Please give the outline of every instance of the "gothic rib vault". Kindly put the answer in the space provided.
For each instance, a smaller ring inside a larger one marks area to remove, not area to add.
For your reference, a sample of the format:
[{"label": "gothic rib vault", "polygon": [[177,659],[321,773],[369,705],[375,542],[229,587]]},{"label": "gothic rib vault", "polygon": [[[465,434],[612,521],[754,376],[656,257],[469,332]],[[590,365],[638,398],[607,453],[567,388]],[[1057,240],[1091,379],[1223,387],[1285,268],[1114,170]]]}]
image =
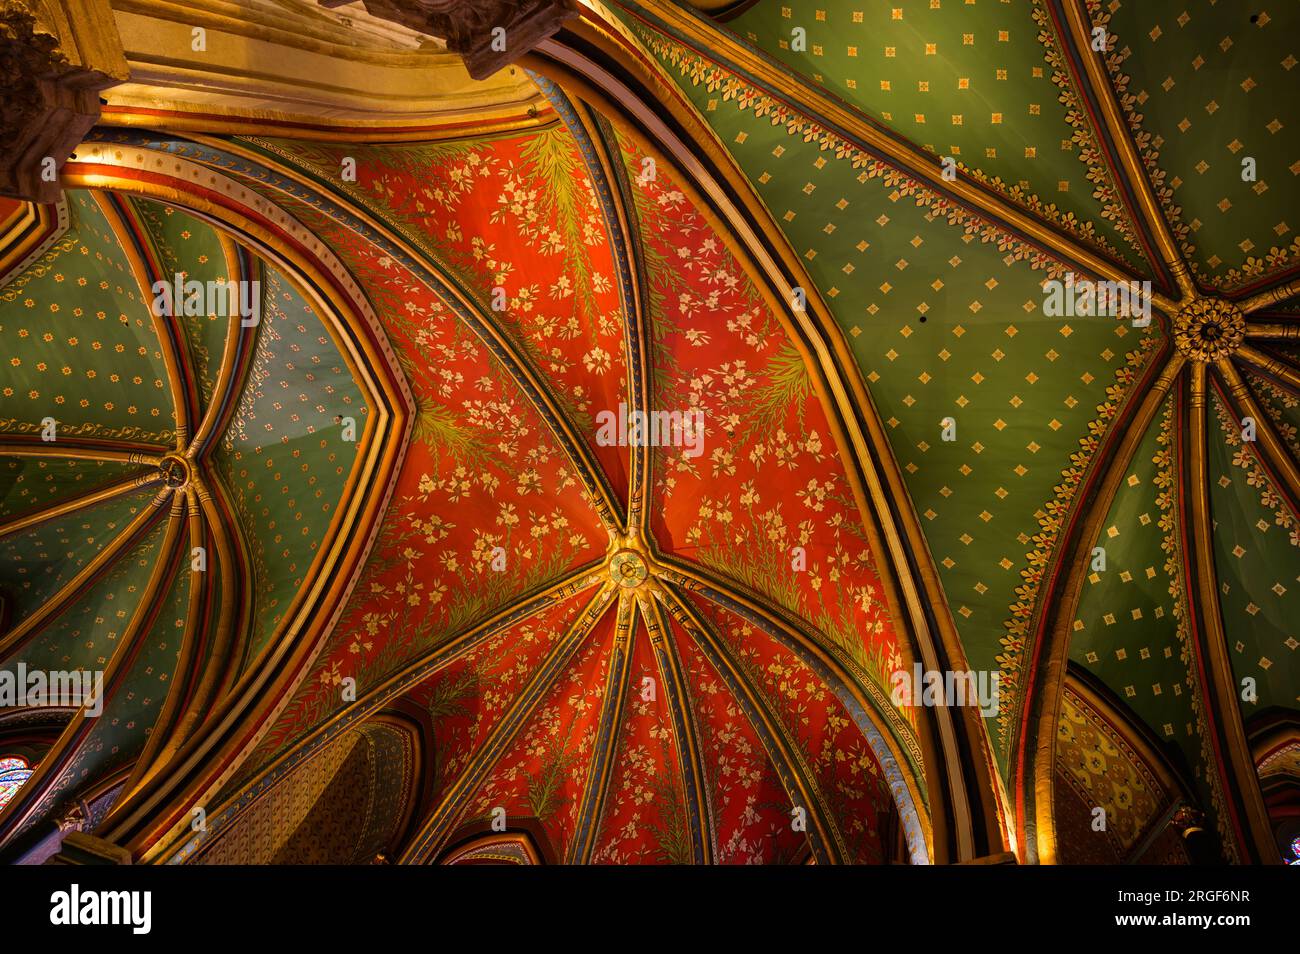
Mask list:
[{"label": "gothic rib vault", "polygon": [[[144,861],[951,862],[1012,851],[1022,861],[1276,861],[1300,792],[1300,665],[1289,603],[1300,592],[1300,404],[1295,338],[1296,128],[1281,96],[1295,63],[1293,14],[1204,2],[825,2],[804,8],[759,0],[708,13],[661,1],[541,5],[488,104],[334,124],[316,89],[211,114],[179,86],[114,101],[63,166],[56,204],[7,203],[0,246],[0,664],[104,670],[105,714],[65,713],[48,724],[0,719],[3,743],[37,768],[0,813],[0,848],[11,859],[73,826]],[[423,55],[438,70],[456,59],[427,47],[421,3],[287,4],[322,39],[354,16],[390,60]],[[1043,314],[1044,283],[1067,276],[1152,285],[1153,320]],[[258,281],[261,322],[148,309],[155,279]],[[893,674],[923,668],[997,673],[998,712],[899,703]],[[704,446],[612,447],[596,437],[602,412],[700,411]],[[303,841],[308,830],[348,830],[341,791],[368,791],[361,840]],[[462,78],[437,93],[441,102],[490,94]],[[1114,821],[1102,839],[1087,827],[1097,805]]]}]

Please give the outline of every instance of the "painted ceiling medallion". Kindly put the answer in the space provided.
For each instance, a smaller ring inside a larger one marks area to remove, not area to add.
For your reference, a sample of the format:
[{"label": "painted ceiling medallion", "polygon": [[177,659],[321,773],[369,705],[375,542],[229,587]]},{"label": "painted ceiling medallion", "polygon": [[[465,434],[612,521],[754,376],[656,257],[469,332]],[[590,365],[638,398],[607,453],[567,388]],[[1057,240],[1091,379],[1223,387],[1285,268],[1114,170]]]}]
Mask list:
[{"label": "painted ceiling medallion", "polygon": [[1206,363],[1211,363],[1233,354],[1245,342],[1247,329],[1245,317],[1240,307],[1232,302],[1217,298],[1199,297],[1184,305],[1174,317],[1174,338],[1177,349],[1190,360]]},{"label": "painted ceiling medallion", "polygon": [[190,481],[191,469],[188,461],[180,455],[171,454],[164,457],[159,464],[159,470],[166,486],[174,490],[184,489]]},{"label": "painted ceiling medallion", "polygon": [[609,561],[609,573],[612,580],[621,587],[629,589],[634,589],[646,581],[649,575],[649,570],[642,555],[636,551],[623,549],[616,552]]}]

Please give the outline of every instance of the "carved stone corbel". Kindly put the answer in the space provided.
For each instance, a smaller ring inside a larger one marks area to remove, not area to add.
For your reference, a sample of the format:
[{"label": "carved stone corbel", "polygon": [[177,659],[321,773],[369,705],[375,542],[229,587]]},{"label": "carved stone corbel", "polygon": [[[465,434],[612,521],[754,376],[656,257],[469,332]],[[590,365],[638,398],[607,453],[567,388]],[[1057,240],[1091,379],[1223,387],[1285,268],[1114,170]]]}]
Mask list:
[{"label": "carved stone corbel", "polygon": [[[484,79],[523,56],[543,40],[557,33],[565,22],[580,15],[575,0],[363,0],[367,12],[372,15],[445,40],[448,49],[462,56],[469,74],[476,80]],[[341,0],[319,0],[324,7],[341,6]]]},{"label": "carved stone corbel", "polygon": [[100,117],[100,91],[125,80],[129,73],[115,21],[107,0],[0,0],[0,195],[46,203],[59,200],[58,171]]}]

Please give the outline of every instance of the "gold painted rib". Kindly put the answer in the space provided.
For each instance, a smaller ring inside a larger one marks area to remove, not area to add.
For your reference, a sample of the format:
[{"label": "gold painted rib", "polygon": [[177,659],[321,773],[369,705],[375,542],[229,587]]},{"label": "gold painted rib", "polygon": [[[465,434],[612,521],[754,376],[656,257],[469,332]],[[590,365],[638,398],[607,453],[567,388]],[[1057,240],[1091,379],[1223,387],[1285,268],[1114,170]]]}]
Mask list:
[{"label": "gold painted rib", "polygon": [[[627,387],[629,415],[637,410],[648,413],[652,410],[652,377],[650,318],[647,312],[647,280],[635,203],[629,201],[631,185],[616,142],[605,130],[607,124],[580,104],[575,111],[588,137],[593,144],[616,210],[616,220],[606,223],[610,231],[620,235],[628,256],[631,275],[630,287],[623,289],[625,346],[627,354]],[[630,465],[627,526],[638,528],[643,535],[649,531],[648,505],[651,488],[652,451],[647,442],[630,442],[629,455]],[[619,283],[624,283],[620,270]]]},{"label": "gold painted rib", "polygon": [[1300,321],[1294,324],[1284,323],[1258,323],[1248,322],[1246,326],[1246,338],[1293,340],[1300,339]]},{"label": "gold painted rib", "polygon": [[1275,481],[1280,484],[1286,504],[1293,514],[1300,515],[1300,470],[1275,428],[1270,417],[1263,411],[1249,387],[1230,359],[1222,359],[1214,365],[1226,385],[1230,400],[1240,418],[1249,417],[1255,421],[1256,447],[1268,471]]},{"label": "gold painted rib", "polygon": [[26,643],[34,634],[66,608],[100,572],[138,540],[158,517],[163,506],[173,494],[172,488],[165,487],[74,576],[32,613],[0,639],[0,658],[4,658]]},{"label": "gold painted rib", "polygon": [[[239,386],[238,373],[243,345],[243,329],[242,318],[237,309],[232,309],[220,363],[208,407],[204,411],[194,434],[187,456],[193,458],[219,430],[223,415],[223,407],[229,398],[230,406],[226,407],[226,414],[233,413],[235,400],[234,390]],[[218,230],[217,234],[227,266],[228,279],[232,281],[247,281],[250,277],[243,274],[239,264],[238,248],[226,232]],[[249,339],[256,339],[256,329],[250,329]]]},{"label": "gold painted rib", "polygon": [[692,835],[693,862],[697,864],[712,864],[716,855],[716,829],[713,817],[712,803],[697,724],[695,707],[669,623],[662,604],[657,600],[637,595],[641,616],[654,649],[661,681],[667,693],[674,718],[675,741],[682,784],[696,807],[689,823]]},{"label": "gold painted rib", "polygon": [[519,102],[518,115],[503,115],[499,120],[437,126],[431,125],[414,129],[362,124],[349,118],[337,121],[321,116],[322,123],[284,123],[274,126],[264,118],[173,110],[147,110],[134,105],[114,105],[103,109],[103,123],[115,126],[138,128],[157,131],[250,137],[274,137],[312,142],[367,143],[386,144],[447,142],[532,131],[553,123],[555,117],[546,100],[538,94],[532,103]]},{"label": "gold painted rib", "polygon": [[0,442],[0,456],[34,457],[97,461],[134,464],[144,467],[158,467],[169,450],[163,447],[153,446],[143,449],[120,449],[79,444],[64,437],[48,443],[40,442]]},{"label": "gold painted rib", "polygon": [[[198,647],[191,648],[192,662],[202,666],[194,693],[184,711],[173,714],[173,731],[157,734],[165,737],[149,762],[142,758],[115,803],[114,810],[130,803],[131,796],[144,789],[165,768],[211,713],[214,702],[221,701],[238,674],[238,637],[248,631],[253,611],[253,600],[248,582],[236,589],[236,576],[251,582],[252,568],[244,557],[241,535],[228,526],[213,498],[214,482],[206,479],[206,466],[192,471],[187,493],[193,509],[190,518],[191,526],[198,525],[199,531],[192,539],[199,539],[204,526],[210,531],[216,552],[208,554],[208,570],[198,575],[210,580],[209,574],[219,569],[221,581],[217,619],[212,632],[212,644],[203,660],[192,655]],[[192,638],[188,624],[184,638]],[[220,485],[215,483],[215,492],[220,492]],[[187,671],[178,667],[178,673]]]},{"label": "gold painted rib", "polygon": [[844,864],[849,862],[848,849],[811,769],[799,748],[775,715],[761,691],[746,674],[731,647],[718,635],[709,621],[669,585],[657,590],[667,602],[669,612],[696,643],[705,657],[710,659],[732,696],[752,713],[762,744],[794,807],[804,809],[808,822],[807,833],[813,856],[818,864]]},{"label": "gold painted rib", "polygon": [[1080,516],[1081,526],[1073,552],[1066,564],[1069,569],[1054,606],[1051,595],[1043,608],[1043,616],[1052,621],[1042,653],[1038,699],[1041,706],[1036,722],[1036,744],[1029,749],[1025,783],[1033,785],[1034,801],[1032,814],[1035,824],[1035,846],[1038,864],[1058,863],[1054,810],[1055,755],[1061,701],[1066,681],[1071,630],[1091,561],[1088,555],[1098,538],[1116,494],[1139,445],[1184,367],[1185,358],[1175,350],[1146,394],[1142,396],[1136,413],[1127,425],[1113,456],[1108,460],[1096,493]]},{"label": "gold painted rib", "polygon": [[[903,138],[870,124],[856,109],[845,106],[813,83],[789,83],[784,71],[765,60],[730,33],[692,15],[666,0],[642,0],[642,5],[692,47],[714,60],[722,59],[770,88],[782,89],[789,104],[814,123],[829,128],[838,127],[899,170],[939,192],[949,194],[962,206],[986,219],[1027,236],[1066,262],[1076,264],[1088,273],[1105,280],[1130,281],[1135,278],[1126,267],[1096,253],[1001,196],[978,186],[960,171],[955,181],[945,181],[941,162]],[[1155,294],[1151,300],[1160,310],[1169,311],[1176,307],[1165,295]],[[591,23],[591,14],[584,13],[584,20],[574,30]]]},{"label": "gold painted rib", "polygon": [[1243,313],[1248,315],[1281,303],[1300,294],[1300,280],[1294,280],[1258,293],[1236,304]]},{"label": "gold painted rib", "polygon": [[[166,700],[164,712],[150,737],[151,747],[146,748],[115,804],[121,805],[165,768],[209,712],[212,701],[221,698],[219,684],[228,686],[238,662],[231,655],[238,633],[245,631],[252,612],[252,599],[247,585],[236,592],[236,571],[251,581],[251,569],[246,562],[238,562],[237,545],[214,503],[211,489],[199,470],[195,470],[186,491],[191,540],[204,540],[204,528],[209,529],[216,553],[208,553],[207,571],[192,571],[190,611],[183,639],[176,686]],[[203,621],[199,619],[200,601],[211,573],[220,571],[221,585],[216,623],[212,629],[212,643],[203,659],[199,655]],[[192,678],[194,666],[202,666],[194,692],[184,711],[174,711],[181,701],[177,694],[183,689],[182,676]]]},{"label": "gold painted rib", "polygon": [[614,647],[609,660],[597,731],[575,826],[574,836],[569,845],[567,864],[590,864],[601,829],[606,802],[615,767],[615,759],[623,727],[623,719],[630,693],[636,602],[626,591],[619,591]]},{"label": "gold painted rib", "polygon": [[0,539],[52,520],[140,490],[160,482],[162,478],[159,472],[150,473],[146,471],[55,504],[31,511],[0,525]]},{"label": "gold painted rib", "polygon": [[[1244,730],[1220,603],[1213,541],[1214,521],[1209,498],[1209,471],[1207,443],[1212,433],[1208,412],[1207,365],[1192,363],[1189,399],[1188,456],[1188,484],[1182,488],[1188,500],[1193,571],[1202,628],[1201,637],[1209,673],[1208,691],[1215,704],[1213,710],[1224,746],[1218,752],[1229,778],[1225,779],[1226,794],[1244,816],[1238,819],[1246,842],[1239,847],[1258,862],[1275,857],[1276,849]],[[1230,361],[1224,359],[1215,366],[1236,396],[1246,388]]]},{"label": "gold painted rib", "polygon": [[91,194],[112,231],[136,281],[141,297],[141,306],[148,311],[159,349],[163,356],[170,394],[173,403],[177,450],[183,450],[188,444],[189,429],[187,391],[182,370],[183,361],[168,331],[169,317],[155,314],[152,305],[154,299],[153,286],[155,279],[148,265],[136,248],[129,225],[103,189],[92,189]]},{"label": "gold painted rib", "polygon": [[[868,677],[849,671],[837,656],[829,652],[799,626],[792,624],[789,611],[773,603],[770,599],[738,582],[723,571],[670,554],[658,556],[662,569],[660,574],[670,582],[691,591],[704,587],[711,589],[744,608],[765,618],[769,625],[826,668],[834,678],[850,691],[855,701],[871,718],[875,729],[892,742],[891,752],[902,765],[909,761],[897,738],[908,731],[905,720],[896,714],[893,723],[881,711],[884,697],[874,697],[860,687]],[[811,624],[798,620],[812,630]]]},{"label": "gold painted rib", "polygon": [[184,495],[188,539],[191,547],[189,596],[184,629],[170,692],[165,697],[162,709],[128,779],[122,788],[120,797],[128,795],[159,771],[176,751],[183,740],[182,731],[177,731],[181,716],[182,696],[186,693],[201,662],[199,655],[203,634],[208,622],[203,610],[207,572],[193,569],[193,547],[205,546],[204,525],[195,487],[186,487]]},{"label": "gold painted rib", "polygon": [[535,672],[533,677],[498,721],[462,771],[444,793],[401,858],[403,864],[423,864],[438,853],[456,823],[468,809],[468,801],[483,783],[511,743],[563,673],[606,610],[615,587],[612,580],[606,579]]},{"label": "gold painted rib", "polygon": [[1188,301],[1197,295],[1190,271],[1147,176],[1130,129],[1111,84],[1102,58],[1092,47],[1092,24],[1084,10],[1082,0],[1064,0],[1062,6],[1067,22],[1069,35],[1093,96],[1100,108],[1105,126],[1115,147],[1123,172],[1136,196],[1139,213],[1156,242],[1157,251],[1174,278],[1182,298]]},{"label": "gold painted rib", "polygon": [[1300,372],[1287,363],[1248,345],[1241,345],[1234,354],[1263,372],[1267,375],[1276,379],[1294,391],[1300,391]]},{"label": "gold painted rib", "polygon": [[220,604],[213,642],[208,654],[202,678],[195,691],[194,699],[181,720],[179,735],[188,737],[208,713],[213,702],[224,698],[238,672],[240,639],[249,632],[254,611],[253,574],[251,563],[247,557],[243,537],[237,528],[230,526],[217,505],[215,495],[223,493],[220,482],[205,466],[193,476],[194,493],[205,526],[211,535],[215,550],[215,565],[220,575]]},{"label": "gold painted rib", "polygon": [[[837,657],[828,652],[799,627],[790,623],[788,613],[761,595],[753,592],[721,572],[671,555],[659,555],[663,578],[682,589],[693,590],[704,585],[759,617],[827,669],[835,680],[842,684],[871,722],[898,767],[916,814],[921,836],[933,856],[934,833],[931,818],[925,811],[926,804],[919,781],[910,769],[913,762],[899,740],[900,733],[906,731],[906,725],[897,713],[882,711],[891,704],[887,699],[874,697],[862,687],[870,677],[858,677],[847,670]],[[934,757],[921,742],[922,756]],[[897,721],[891,723],[888,716],[892,714]],[[708,593],[701,593],[706,598],[713,599]]]}]

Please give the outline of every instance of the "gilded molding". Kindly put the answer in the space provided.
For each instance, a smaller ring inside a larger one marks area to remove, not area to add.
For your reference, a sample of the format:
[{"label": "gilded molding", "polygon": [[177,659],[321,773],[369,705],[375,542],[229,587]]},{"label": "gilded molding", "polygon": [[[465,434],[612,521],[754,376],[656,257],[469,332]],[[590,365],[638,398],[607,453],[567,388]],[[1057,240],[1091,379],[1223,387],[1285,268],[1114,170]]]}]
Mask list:
[{"label": "gilded molding", "polygon": [[1277,432],[1272,420],[1265,412],[1231,360],[1222,359],[1214,365],[1225,385],[1231,403],[1240,420],[1248,417],[1254,420],[1256,428],[1256,449],[1293,515],[1300,515],[1300,468]]},{"label": "gilded molding", "polygon": [[[189,394],[191,386],[186,368],[188,356],[181,353],[183,345],[175,336],[174,317],[154,313],[150,307],[150,320],[163,358],[173,406],[174,431],[177,450],[188,447],[190,422],[189,410],[192,404]],[[136,281],[141,303],[153,302],[152,286],[160,277],[154,263],[146,257],[137,241],[140,231],[133,214],[118,198],[101,190],[93,190],[92,195],[99,210],[109,224]]]},{"label": "gilded molding", "polygon": [[1275,379],[1287,388],[1294,392],[1300,391],[1300,372],[1289,363],[1259,350],[1251,345],[1245,344],[1237,349],[1235,356],[1248,365],[1252,365],[1269,377]]},{"label": "gilded molding", "polygon": [[1065,0],[1063,5],[1071,39],[1094,97],[1101,109],[1102,117],[1118,156],[1122,170],[1135,193],[1141,218],[1155,241],[1158,254],[1176,281],[1180,295],[1185,299],[1195,297],[1196,291],[1186,263],[1157,197],[1148,180],[1127,120],[1122,111],[1114,89],[1106,74],[1106,67],[1092,49],[1093,21],[1084,8],[1085,0]]},{"label": "gilded molding", "polygon": [[[624,314],[624,339],[628,357],[627,378],[629,413],[651,409],[652,384],[651,339],[644,259],[635,207],[622,157],[606,121],[584,108],[573,110],[581,128],[571,130],[590,143],[596,161],[587,163],[600,195],[608,194],[609,200],[601,204],[611,236],[617,239],[612,244],[618,263],[618,277]],[[630,470],[627,523],[645,534],[650,529],[648,504],[652,485],[653,456],[649,447],[634,443],[629,449]]]},{"label": "gilded molding", "polygon": [[[478,127],[499,131],[535,125],[548,110],[521,70],[504,70],[482,83],[470,80],[459,57],[422,34],[370,16],[355,6],[333,12],[309,0],[196,0],[182,5],[171,0],[111,0],[131,75],[129,81],[113,90],[103,120],[114,125],[199,131],[215,134],[276,136],[353,141],[421,141],[464,135]],[[192,50],[192,30],[205,30],[203,51]]]},{"label": "gilded molding", "polygon": [[82,510],[121,496],[135,493],[162,481],[161,474],[157,471],[150,472],[146,470],[118,481],[113,482],[59,502],[51,506],[40,507],[0,524],[0,539],[29,529],[51,520]]}]

